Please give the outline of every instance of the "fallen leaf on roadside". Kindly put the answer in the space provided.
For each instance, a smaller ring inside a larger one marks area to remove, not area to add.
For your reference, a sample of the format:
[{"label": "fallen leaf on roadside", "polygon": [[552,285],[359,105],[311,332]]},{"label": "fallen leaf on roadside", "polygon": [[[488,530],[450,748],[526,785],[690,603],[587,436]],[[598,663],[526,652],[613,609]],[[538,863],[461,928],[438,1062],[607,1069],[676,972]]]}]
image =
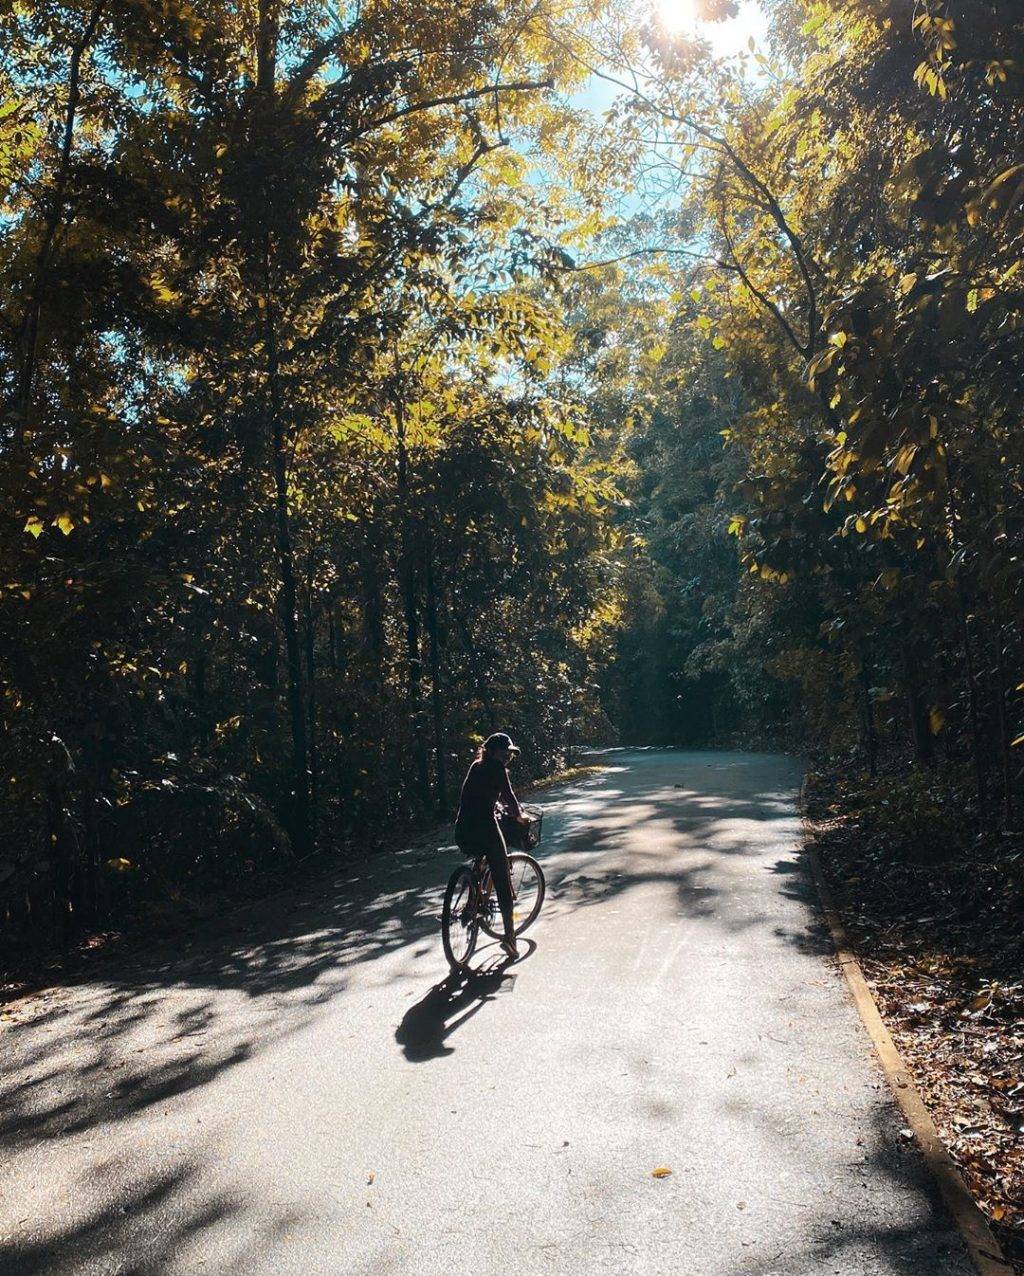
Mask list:
[{"label": "fallen leaf on roadside", "polygon": [[672,1175],[672,1169],[662,1166],[654,1169],[651,1173],[653,1178],[662,1179]]}]

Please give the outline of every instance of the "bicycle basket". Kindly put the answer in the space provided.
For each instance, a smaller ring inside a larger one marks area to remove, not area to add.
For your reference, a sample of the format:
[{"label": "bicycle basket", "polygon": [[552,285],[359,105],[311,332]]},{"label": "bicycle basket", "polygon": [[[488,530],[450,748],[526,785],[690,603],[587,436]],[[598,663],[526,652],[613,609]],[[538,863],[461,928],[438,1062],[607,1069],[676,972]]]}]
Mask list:
[{"label": "bicycle basket", "polygon": [[542,813],[538,807],[522,807],[523,823],[506,814],[499,821],[501,830],[508,847],[516,850],[531,851],[540,841],[542,821]]},{"label": "bicycle basket", "polygon": [[542,814],[538,809],[522,807],[524,822],[519,821],[507,814],[502,816],[499,822],[506,844],[509,848],[522,851],[530,851],[537,845],[540,839],[542,820]]},{"label": "bicycle basket", "polygon": [[521,827],[522,849],[527,851],[531,850],[537,846],[541,839],[543,814],[540,808],[523,806],[522,810],[525,822]]}]

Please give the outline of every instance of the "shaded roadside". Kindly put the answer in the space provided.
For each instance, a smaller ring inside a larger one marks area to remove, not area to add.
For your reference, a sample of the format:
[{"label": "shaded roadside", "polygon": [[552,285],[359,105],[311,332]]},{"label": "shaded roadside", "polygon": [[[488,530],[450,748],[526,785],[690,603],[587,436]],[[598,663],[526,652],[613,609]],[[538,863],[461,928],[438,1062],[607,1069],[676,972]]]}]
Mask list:
[{"label": "shaded roadside", "polygon": [[[548,902],[528,960],[508,969],[485,947],[464,979],[446,976],[436,928],[449,856],[402,851],[370,873],[349,870],[268,902],[237,927],[160,951],[31,1005],[32,1016],[6,1035],[0,1094],[4,1144],[0,1270],[79,1273],[125,1271],[449,1271],[453,1243],[474,1270],[651,1271],[778,1272],[815,1276],[822,1270],[965,1273],[959,1246],[869,1060],[860,1030],[821,955],[829,950],[800,863],[799,825],[792,802],[799,769],[785,759],[757,756],[663,753],[624,757],[601,776],[545,799]],[[491,1184],[493,1191],[466,1194],[465,1182]],[[442,1227],[457,1202],[458,1234]],[[662,1182],[650,1173],[660,1163],[674,1171]]]},{"label": "shaded roadside", "polygon": [[806,796],[809,831],[848,932],[885,1022],[908,1065],[945,1145],[1015,1269],[1024,1272],[1024,1041],[1024,942],[1020,922],[1024,891],[1015,865],[1020,858],[1004,835],[995,834],[966,843],[959,837],[960,811],[941,812],[925,831],[918,817],[923,779],[892,777],[880,784],[824,768],[808,778]]},{"label": "shaded roadside", "polygon": [[[305,858],[289,860],[274,868],[244,877],[232,887],[201,898],[183,893],[132,915],[120,929],[84,933],[65,952],[26,955],[22,961],[0,966],[0,1026],[20,1017],[15,1003],[51,988],[109,976],[120,961],[135,963],[140,956],[151,957],[157,949],[166,948],[168,957],[180,954],[181,946],[221,942],[259,922],[267,907],[277,912],[291,900],[296,904],[319,883],[330,890],[339,874],[351,873],[399,858],[406,866],[427,863],[437,855],[438,849],[453,841],[449,822],[434,821],[385,833],[375,845],[355,844],[325,848]],[[588,761],[521,786],[521,796],[528,796],[599,773],[604,767]]]}]

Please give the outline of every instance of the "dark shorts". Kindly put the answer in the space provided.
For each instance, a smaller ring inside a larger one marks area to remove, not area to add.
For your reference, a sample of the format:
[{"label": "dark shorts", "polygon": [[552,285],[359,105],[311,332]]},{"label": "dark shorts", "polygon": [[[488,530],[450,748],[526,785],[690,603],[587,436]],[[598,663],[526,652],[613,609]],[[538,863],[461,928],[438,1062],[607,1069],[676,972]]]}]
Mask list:
[{"label": "dark shorts", "polygon": [[494,855],[503,857],[507,854],[505,841],[496,820],[477,825],[455,826],[455,840],[460,849],[469,857],[485,856],[489,858]]}]

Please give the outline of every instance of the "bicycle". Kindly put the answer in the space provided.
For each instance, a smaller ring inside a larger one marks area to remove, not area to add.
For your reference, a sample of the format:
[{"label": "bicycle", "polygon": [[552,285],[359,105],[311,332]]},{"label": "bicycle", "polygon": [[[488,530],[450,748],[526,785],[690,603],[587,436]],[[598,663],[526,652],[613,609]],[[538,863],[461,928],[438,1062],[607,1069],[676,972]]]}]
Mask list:
[{"label": "bicycle", "polygon": [[[490,871],[484,858],[479,856],[469,864],[462,865],[453,872],[446,887],[442,911],[442,942],[446,957],[453,971],[464,970],[475,951],[481,928],[490,937],[500,940],[504,935],[504,924],[494,890]],[[509,867],[512,884],[514,933],[519,936],[536,920],[545,897],[546,883],[540,864],[528,852],[539,844],[542,824],[542,812],[536,807],[522,807],[525,821],[521,824],[504,817],[501,823],[507,843],[523,848],[509,853]]]}]

